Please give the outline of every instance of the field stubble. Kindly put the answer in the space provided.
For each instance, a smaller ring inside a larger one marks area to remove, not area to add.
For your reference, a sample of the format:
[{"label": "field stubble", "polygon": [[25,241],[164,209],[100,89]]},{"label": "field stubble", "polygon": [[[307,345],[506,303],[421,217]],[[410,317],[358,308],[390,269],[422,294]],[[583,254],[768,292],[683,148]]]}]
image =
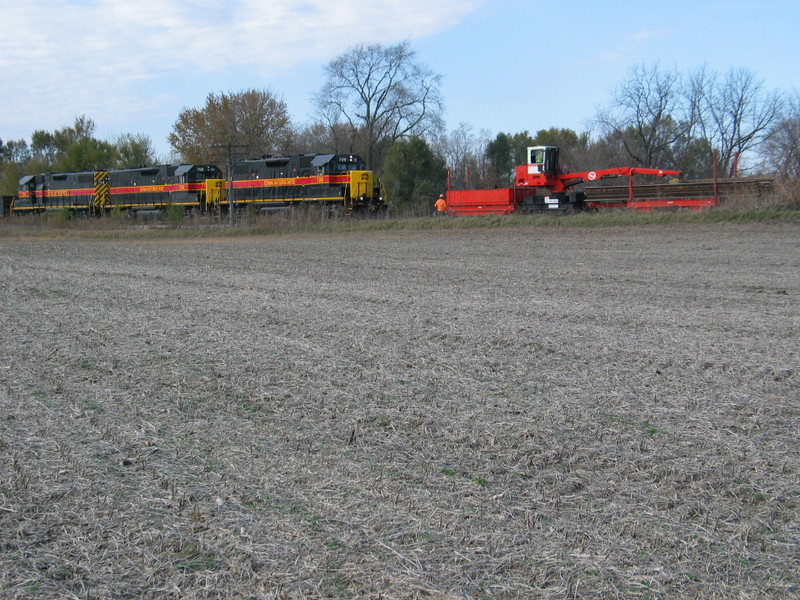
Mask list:
[{"label": "field stubble", "polygon": [[3,240],[0,367],[0,591],[5,598],[797,598],[800,594],[799,352],[800,238],[797,225],[752,224],[588,229],[535,229],[286,235],[247,239],[158,241]]}]

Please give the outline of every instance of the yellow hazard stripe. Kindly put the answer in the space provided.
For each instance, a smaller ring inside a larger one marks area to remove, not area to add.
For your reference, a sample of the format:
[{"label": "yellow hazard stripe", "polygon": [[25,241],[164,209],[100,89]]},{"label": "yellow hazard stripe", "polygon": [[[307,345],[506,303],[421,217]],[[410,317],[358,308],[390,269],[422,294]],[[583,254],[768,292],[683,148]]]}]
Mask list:
[{"label": "yellow hazard stripe", "polygon": [[111,195],[110,191],[109,174],[107,171],[98,171],[94,173],[95,200],[95,204],[101,206],[105,206],[109,204]]}]

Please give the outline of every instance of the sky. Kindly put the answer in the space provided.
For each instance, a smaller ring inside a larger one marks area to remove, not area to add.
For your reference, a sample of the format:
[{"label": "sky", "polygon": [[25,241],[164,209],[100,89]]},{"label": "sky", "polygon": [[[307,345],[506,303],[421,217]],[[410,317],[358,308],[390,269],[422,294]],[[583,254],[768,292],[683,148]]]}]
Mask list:
[{"label": "sky", "polygon": [[294,125],[314,122],[313,96],[325,83],[325,65],[356,44],[392,44],[408,41],[418,61],[442,76],[441,91],[445,104],[444,118],[448,131],[467,123],[475,132],[513,133],[558,127],[591,132],[591,121],[636,64],[655,65],[687,74],[702,66],[721,73],[741,67],[753,71],[767,89],[800,95],[800,0],[675,0],[671,2],[556,0],[0,0],[0,140],[29,140],[34,130],[53,131],[72,124],[82,114],[96,122],[96,137],[110,141],[124,132],[149,135],[162,161],[171,157],[167,137],[183,108],[202,108],[209,93],[265,89],[285,102]]}]

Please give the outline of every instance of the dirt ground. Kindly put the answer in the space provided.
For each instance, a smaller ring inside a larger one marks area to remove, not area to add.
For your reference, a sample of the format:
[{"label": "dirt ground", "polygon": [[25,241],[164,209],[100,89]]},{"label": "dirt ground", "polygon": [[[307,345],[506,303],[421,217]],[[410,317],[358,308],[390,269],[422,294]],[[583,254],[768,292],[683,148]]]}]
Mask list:
[{"label": "dirt ground", "polygon": [[792,224],[723,225],[312,234],[227,240],[115,241],[2,239],[0,275],[0,596],[10,599],[523,598],[800,598],[800,229]]}]

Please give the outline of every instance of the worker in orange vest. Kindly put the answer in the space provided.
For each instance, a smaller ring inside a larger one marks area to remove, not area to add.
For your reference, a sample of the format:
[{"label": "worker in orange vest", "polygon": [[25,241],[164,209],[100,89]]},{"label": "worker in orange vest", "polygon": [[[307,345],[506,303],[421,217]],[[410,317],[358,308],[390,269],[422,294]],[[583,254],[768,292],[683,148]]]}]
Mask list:
[{"label": "worker in orange vest", "polygon": [[446,214],[447,210],[447,204],[443,194],[440,194],[439,197],[435,203],[436,212],[437,216],[442,216]]}]

